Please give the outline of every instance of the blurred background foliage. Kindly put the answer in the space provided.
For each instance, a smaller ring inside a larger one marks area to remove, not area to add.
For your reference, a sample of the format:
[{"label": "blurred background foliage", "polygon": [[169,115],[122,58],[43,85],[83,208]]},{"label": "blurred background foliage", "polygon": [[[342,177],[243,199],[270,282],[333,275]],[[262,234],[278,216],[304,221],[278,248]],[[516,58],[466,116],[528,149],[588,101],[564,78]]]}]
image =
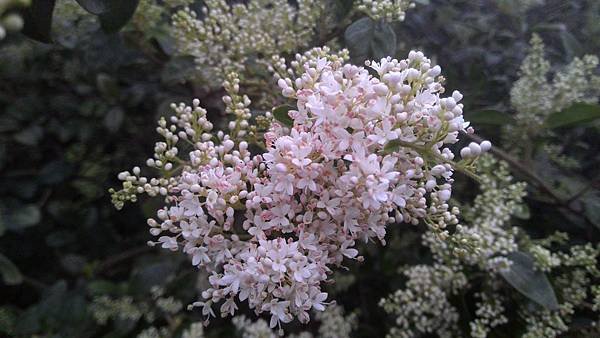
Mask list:
[{"label": "blurred background foliage", "polygon": [[[167,112],[168,104],[199,97],[216,120],[219,116],[220,92],[193,78],[194,64],[190,57],[176,53],[170,31],[170,16],[177,7],[164,6],[162,1],[141,0],[136,12],[126,18],[95,14],[87,1],[59,0],[53,8],[52,20],[32,28],[29,22],[40,8],[25,13],[25,34],[10,32],[0,43],[0,270],[2,278],[0,293],[0,336],[29,337],[132,337],[149,327],[167,328],[170,335],[179,336],[190,323],[201,320],[198,313],[185,311],[185,306],[197,297],[198,273],[182,255],[149,248],[144,244],[151,238],[144,223],[158,202],[144,199],[117,212],[110,203],[108,188],[117,185],[115,173],[143,162],[154,144],[152,135],[157,118]],[[449,89],[459,89],[465,96],[465,115],[478,129],[478,134],[502,145],[502,126],[513,122],[509,92],[518,75],[532,33],[539,33],[546,44],[546,56],[559,68],[578,56],[600,53],[600,2],[593,0],[568,1],[548,0],[420,0],[404,21],[385,26],[382,46],[360,46],[343,34],[348,26],[365,15],[346,16],[350,1],[331,1],[339,21],[322,26],[318,36],[332,36],[333,42],[355,51],[359,49],[372,56],[387,52],[403,58],[411,49],[420,49],[442,66]],[[511,167],[516,177],[530,183],[526,209],[515,222],[537,239],[559,230],[570,234],[573,243],[598,242],[600,226],[599,133],[598,106],[588,104],[574,121],[558,121],[553,131],[531,140],[538,151],[530,158],[508,157],[516,160]],[[361,337],[385,336],[384,314],[377,301],[400,286],[403,278],[397,271],[399,266],[430,260],[421,243],[419,228],[405,227],[390,231],[389,245],[383,248],[375,245],[365,246],[367,264],[351,264],[351,272],[339,271],[329,291],[350,312],[358,312],[359,326],[354,334]],[[207,331],[207,336],[233,336],[233,329],[225,320],[213,322]],[[467,201],[476,194],[476,185],[464,179],[454,191]],[[552,154],[570,158],[576,165],[566,167],[551,159],[544,146],[553,144],[560,149]],[[150,12],[141,8],[154,5],[161,10]],[[198,10],[203,1],[195,1],[192,6]],[[21,6],[6,11],[20,13]]]}]

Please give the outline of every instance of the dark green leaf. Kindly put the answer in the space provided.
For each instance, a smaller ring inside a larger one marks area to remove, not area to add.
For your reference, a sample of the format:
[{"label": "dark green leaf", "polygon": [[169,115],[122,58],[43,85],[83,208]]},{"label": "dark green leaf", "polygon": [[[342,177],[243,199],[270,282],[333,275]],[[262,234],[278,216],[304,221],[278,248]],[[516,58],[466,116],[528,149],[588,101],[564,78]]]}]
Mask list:
[{"label": "dark green leaf", "polygon": [[110,33],[115,33],[119,31],[131,18],[135,12],[136,9],[139,2],[139,0],[110,0],[109,3],[110,10],[104,13],[99,16],[100,20],[101,26],[105,32]]},{"label": "dark green leaf", "polygon": [[23,278],[19,270],[7,257],[0,253],[0,273],[2,276],[3,282],[8,285],[16,285],[22,283]]},{"label": "dark green leaf", "polygon": [[583,49],[581,45],[574,35],[564,28],[560,33],[560,38],[564,49],[567,55],[568,59],[572,59],[574,56],[583,54]]},{"label": "dark green leaf", "polygon": [[293,119],[289,116],[288,111],[296,109],[292,106],[288,105],[280,105],[282,106],[275,107],[272,112],[275,119],[283,124],[284,126],[291,127],[293,126]]},{"label": "dark green leaf", "polygon": [[195,62],[193,57],[189,56],[177,56],[170,59],[164,66],[161,73],[161,77],[163,82],[171,84],[184,83],[186,79],[190,77],[191,70],[195,69]]},{"label": "dark green leaf", "polygon": [[400,144],[398,140],[389,140],[385,145],[383,151],[384,154],[389,154],[393,152],[398,150],[400,146]]},{"label": "dark green leaf", "polygon": [[394,56],[396,49],[396,36],[394,31],[391,26],[383,21],[376,22],[367,16],[356,21],[348,26],[344,34],[344,38],[349,49],[352,59],[356,62],[361,62],[370,59],[379,59],[388,56]]},{"label": "dark green leaf", "polygon": [[[110,1],[108,0],[76,0],[79,4],[82,7],[87,11],[95,15],[99,15],[104,13],[108,11],[109,9]],[[128,0],[124,0],[125,2]]]},{"label": "dark green leaf", "polygon": [[375,24],[373,32],[373,38],[371,42],[371,57],[375,60],[379,60],[382,58],[395,55],[397,42],[396,39],[396,35],[392,27],[387,23],[383,21],[380,21]]},{"label": "dark green leaf", "polygon": [[167,55],[171,56],[175,56],[177,53],[176,39],[171,32],[165,29],[158,29],[150,34],[156,41],[161,50]]},{"label": "dark green leaf", "polygon": [[117,82],[114,78],[109,75],[103,73],[99,73],[96,78],[96,83],[99,90],[104,97],[109,98],[115,99],[119,97],[119,86]]},{"label": "dark green leaf", "polygon": [[466,114],[466,119],[472,123],[476,125],[480,124],[495,125],[505,125],[514,123],[514,120],[509,114],[495,110],[482,110]]},{"label": "dark green leaf", "polygon": [[87,287],[88,291],[91,296],[97,296],[114,294],[119,291],[119,286],[107,280],[95,280],[88,283]]},{"label": "dark green leaf", "polygon": [[371,42],[373,34],[374,21],[368,17],[364,17],[354,22],[345,30],[344,39],[353,59],[361,59],[364,61],[370,57]]},{"label": "dark green leaf", "polygon": [[596,104],[581,103],[577,103],[562,111],[553,113],[547,117],[545,124],[547,128],[570,127],[583,125],[600,118],[600,105]]},{"label": "dark green leaf", "polygon": [[536,303],[550,310],[556,310],[559,306],[555,293],[546,275],[541,271],[535,269],[534,259],[528,254],[519,251],[510,253],[507,257],[512,263],[511,267],[507,270],[499,272],[508,283],[525,296]]},{"label": "dark green leaf", "polygon": [[33,226],[39,223],[41,219],[41,213],[40,209],[36,204],[32,204],[16,207],[6,208],[2,208],[0,215],[0,222],[2,222],[7,229],[12,230],[20,230],[28,227]]},{"label": "dark green leaf", "polygon": [[48,163],[43,167],[38,176],[41,183],[46,184],[56,184],[64,181],[67,177],[71,175],[72,171],[72,166],[62,160],[57,160]]},{"label": "dark green leaf", "polygon": [[124,119],[124,113],[122,108],[120,107],[116,107],[109,110],[104,119],[104,124],[108,130],[109,131],[114,133],[114,132],[118,131]]},{"label": "dark green leaf", "polygon": [[10,337],[14,336],[14,326],[16,325],[17,319],[16,310],[11,307],[7,306],[2,306],[0,309],[0,333],[4,334]]},{"label": "dark green leaf", "polygon": [[47,245],[53,248],[59,248],[76,241],[76,237],[73,233],[66,230],[59,230],[51,233],[47,235],[45,241]]},{"label": "dark green leaf", "polygon": [[520,219],[528,220],[531,216],[530,210],[528,206],[526,204],[522,204],[524,205],[517,206],[514,213],[514,216]]},{"label": "dark green leaf", "polygon": [[33,146],[38,144],[44,134],[44,130],[40,126],[36,125],[31,125],[33,126],[28,127],[17,133],[13,136],[16,141],[25,145]]},{"label": "dark green leaf", "polygon": [[24,12],[24,18],[25,22],[23,32],[25,35],[35,40],[46,43],[51,43],[51,31],[53,10],[55,5],[55,0],[32,0],[31,4]]},{"label": "dark green leaf", "polygon": [[596,194],[587,194],[582,198],[584,205],[585,211],[585,215],[596,227],[600,228],[600,197]]},{"label": "dark green leaf", "polygon": [[61,266],[68,272],[74,275],[80,274],[84,269],[86,265],[86,258],[80,255],[71,254],[67,254],[61,258],[60,261]]}]

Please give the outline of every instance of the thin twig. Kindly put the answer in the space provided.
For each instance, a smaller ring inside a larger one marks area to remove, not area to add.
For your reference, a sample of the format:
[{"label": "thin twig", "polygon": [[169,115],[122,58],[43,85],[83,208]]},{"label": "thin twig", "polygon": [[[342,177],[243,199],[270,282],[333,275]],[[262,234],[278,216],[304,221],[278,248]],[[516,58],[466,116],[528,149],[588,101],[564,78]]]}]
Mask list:
[{"label": "thin twig", "polygon": [[110,257],[103,261],[104,262],[99,263],[95,270],[95,273],[100,274],[104,272],[110,268],[123,262],[129,260],[138,256],[146,253],[152,250],[152,247],[146,245],[142,246],[128,250]]},{"label": "thin twig", "polygon": [[[535,186],[540,190],[546,193],[556,202],[560,204],[568,206],[568,201],[563,198],[556,193],[550,186],[539,177],[528,167],[507,153],[497,147],[492,147],[490,152],[508,163],[512,167],[516,169],[524,175],[528,177]],[[484,140],[480,136],[473,134],[467,134],[467,136],[476,142],[480,143]]]}]

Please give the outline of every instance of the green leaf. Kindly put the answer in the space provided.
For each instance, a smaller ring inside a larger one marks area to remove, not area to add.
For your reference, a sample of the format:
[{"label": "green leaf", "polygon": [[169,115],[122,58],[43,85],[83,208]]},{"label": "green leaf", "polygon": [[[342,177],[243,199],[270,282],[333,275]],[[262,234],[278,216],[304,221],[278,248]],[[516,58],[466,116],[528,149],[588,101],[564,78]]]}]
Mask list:
[{"label": "green leaf", "polygon": [[105,73],[101,73],[96,76],[96,84],[98,89],[103,96],[108,99],[118,99],[120,92],[119,85],[116,79]]},{"label": "green leaf", "polygon": [[75,275],[80,274],[84,269],[86,265],[86,258],[80,255],[70,254],[66,254],[65,256],[61,257],[60,261],[60,265],[69,273]]},{"label": "green leaf", "polygon": [[400,144],[398,140],[389,140],[385,145],[383,151],[384,154],[390,154],[393,152],[398,150],[400,146]]},{"label": "green leaf", "polygon": [[100,15],[99,15],[101,26],[104,31],[108,33],[115,33],[119,31],[131,18],[135,12],[136,9],[139,2],[139,0],[110,0],[106,2],[108,2],[110,10]]},{"label": "green leaf", "polygon": [[514,216],[520,219],[521,219],[525,220],[530,219],[531,215],[529,207],[525,204],[524,204],[517,206],[515,209]]},{"label": "green leaf", "polygon": [[91,13],[91,14],[98,15],[105,13],[109,11],[110,1],[106,0],[76,0],[79,4],[82,7],[87,11]]},{"label": "green leaf", "polygon": [[41,219],[41,213],[40,209],[37,205],[33,204],[21,206],[18,207],[4,208],[0,209],[0,222],[4,225],[6,229],[11,230],[20,230],[28,227],[33,226],[39,223]]},{"label": "green leaf", "polygon": [[370,48],[371,50],[370,41],[372,40],[374,21],[368,17],[364,17],[354,22],[345,30],[344,37],[346,44],[349,49],[353,59],[361,59],[364,61],[370,57]]},{"label": "green leaf", "polygon": [[195,62],[193,57],[189,56],[177,56],[170,59],[164,66],[161,72],[161,77],[162,81],[168,84],[173,84],[184,83],[190,76],[190,69],[195,69]]},{"label": "green leaf", "polygon": [[565,29],[560,31],[560,37],[563,48],[567,55],[568,59],[571,59],[575,56],[583,54],[583,49],[581,44],[575,37],[575,36]]},{"label": "green leaf", "polygon": [[120,107],[115,107],[110,110],[109,110],[105,116],[104,120],[104,124],[108,131],[112,133],[118,131],[121,126],[124,119],[124,112],[122,108]]},{"label": "green leaf", "polygon": [[481,124],[494,125],[504,125],[511,124],[515,122],[511,115],[507,113],[495,110],[483,110],[470,113],[465,118],[472,123],[477,125]]},{"label": "green leaf", "polygon": [[24,18],[25,22],[23,32],[25,35],[35,40],[45,43],[51,43],[51,31],[53,11],[55,4],[55,0],[32,0],[31,4],[24,12]]},{"label": "green leaf", "polygon": [[546,275],[541,271],[535,269],[534,260],[529,254],[517,251],[511,253],[506,257],[513,263],[508,270],[500,271],[500,275],[512,286],[526,297],[538,304],[550,310],[556,310],[559,306],[555,293]]},{"label": "green leaf", "polygon": [[34,146],[38,144],[44,135],[44,129],[37,125],[33,125],[28,127],[17,133],[13,135],[14,140],[25,145]]},{"label": "green leaf", "polygon": [[586,194],[582,199],[584,204],[585,216],[598,228],[600,228],[600,196],[596,194]]},{"label": "green leaf", "polygon": [[118,285],[117,285],[110,281],[106,280],[93,280],[87,284],[88,293],[92,296],[98,296],[114,294],[118,293],[119,289]]},{"label": "green leaf", "polygon": [[0,253],[0,273],[2,276],[3,282],[8,285],[16,285],[22,283],[23,278],[19,270],[12,261],[10,261],[7,257]]},{"label": "green leaf", "polygon": [[394,56],[396,49],[396,35],[392,27],[384,21],[375,22],[369,17],[364,17],[354,22],[348,26],[344,34],[344,38],[347,46],[354,61],[361,62],[370,59],[379,59],[388,56]]},{"label": "green leaf", "polygon": [[562,111],[554,113],[548,116],[545,122],[545,126],[548,128],[571,127],[583,125],[600,118],[600,105],[596,104],[580,103],[576,103]]},{"label": "green leaf", "polygon": [[38,175],[39,181],[41,183],[50,185],[59,183],[65,181],[67,177],[71,175],[73,170],[72,166],[66,162],[62,160],[56,160],[48,163],[42,168]]},{"label": "green leaf", "polygon": [[295,109],[295,107],[288,105],[280,105],[282,106],[275,107],[272,112],[275,119],[280,122],[284,125],[288,127],[292,127],[293,125],[293,119],[289,116],[288,112]]},{"label": "green leaf", "polygon": [[396,35],[392,27],[387,23],[383,21],[378,21],[374,26],[373,34],[373,38],[371,42],[371,50],[373,59],[378,60],[385,57],[395,55],[397,42],[396,39]]}]

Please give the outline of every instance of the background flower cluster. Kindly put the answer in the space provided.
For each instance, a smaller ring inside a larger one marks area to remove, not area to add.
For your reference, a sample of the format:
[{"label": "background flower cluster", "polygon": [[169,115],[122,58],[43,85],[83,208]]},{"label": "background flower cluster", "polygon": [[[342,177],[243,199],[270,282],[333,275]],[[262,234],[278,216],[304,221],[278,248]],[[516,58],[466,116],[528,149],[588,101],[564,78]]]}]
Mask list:
[{"label": "background flower cluster", "polygon": [[[173,147],[172,123],[192,139],[186,129],[225,130],[237,146],[224,151],[243,160],[247,154],[271,154],[273,174],[287,178],[280,163],[304,163],[305,158],[280,158],[277,149],[290,145],[273,143],[270,152],[257,146],[273,119],[271,108],[292,103],[305,62],[327,55],[356,65],[390,56],[401,61],[413,50],[422,50],[431,68],[441,66],[446,98],[452,98],[477,131],[449,148],[460,160],[478,153],[488,138],[495,147],[469,167],[478,177],[455,172],[450,194],[442,179],[434,189],[448,207],[462,210],[450,227],[452,241],[440,241],[436,224],[420,218],[410,225],[411,213],[396,215],[381,237],[376,226],[369,236],[384,238],[386,243],[339,242],[344,266],[331,269],[330,282],[320,285],[328,300],[313,292],[317,309],[323,300],[325,311],[309,310],[310,323],[282,322],[286,337],[421,337],[425,336],[506,337],[598,336],[600,301],[599,245],[600,221],[598,66],[600,51],[600,5],[593,0],[375,1],[251,1],[139,0],[120,8],[110,0],[0,1],[0,300],[0,337],[277,337],[280,330],[270,327],[272,310],[258,316],[241,301],[232,320],[219,317],[221,301],[209,326],[204,328],[202,307],[189,311],[187,306],[203,298],[202,292],[222,282],[196,266],[218,259],[210,251],[174,243],[157,230],[150,234],[147,219],[164,222],[156,212],[165,206],[161,187],[168,188],[177,155],[192,153],[190,144]],[[270,206],[263,232],[274,224],[285,229],[285,204]],[[219,227],[241,223],[237,212],[216,208]],[[316,187],[320,179],[307,174],[290,182],[293,189]],[[122,210],[112,207],[110,190],[129,177],[132,184],[113,200]],[[203,230],[179,223],[184,237],[194,240]],[[201,125],[187,126],[184,119],[170,120],[173,115],[194,114]],[[370,140],[395,138],[383,124]],[[335,211],[335,201],[320,195],[321,209]],[[181,246],[184,253],[147,246],[149,240],[171,249]],[[298,279],[319,277],[309,270],[299,270]],[[373,209],[385,199],[382,194],[365,207]],[[265,204],[252,207],[255,214],[264,213]],[[237,145],[242,137],[250,140],[247,148]],[[157,120],[162,144],[156,144]],[[230,148],[223,135],[217,144]],[[186,212],[196,209],[191,198]],[[314,245],[308,235],[302,245]],[[214,179],[227,173],[214,170]],[[185,189],[194,189],[191,176]],[[135,169],[141,162],[152,168]],[[319,104],[307,97],[306,105]],[[150,182],[153,176],[167,181]],[[129,168],[128,175],[114,175]],[[456,88],[464,97],[452,95]]]}]

